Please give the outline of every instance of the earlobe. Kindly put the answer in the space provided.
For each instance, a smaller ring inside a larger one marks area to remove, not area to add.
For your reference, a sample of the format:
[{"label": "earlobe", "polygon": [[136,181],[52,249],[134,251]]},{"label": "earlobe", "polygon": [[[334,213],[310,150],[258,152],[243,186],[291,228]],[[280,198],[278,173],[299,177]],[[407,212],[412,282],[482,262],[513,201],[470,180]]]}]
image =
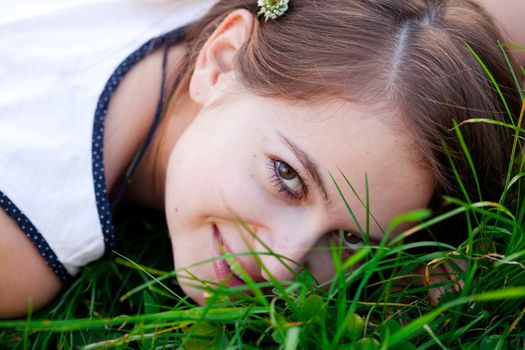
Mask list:
[{"label": "earlobe", "polygon": [[234,63],[237,52],[250,37],[255,23],[254,16],[248,11],[244,9],[238,9],[230,13],[220,24],[210,36],[201,49],[197,57],[194,70],[190,82],[189,89],[189,93],[192,99],[196,102],[202,104],[209,98],[216,87],[218,82],[222,76],[226,76],[234,71]]}]

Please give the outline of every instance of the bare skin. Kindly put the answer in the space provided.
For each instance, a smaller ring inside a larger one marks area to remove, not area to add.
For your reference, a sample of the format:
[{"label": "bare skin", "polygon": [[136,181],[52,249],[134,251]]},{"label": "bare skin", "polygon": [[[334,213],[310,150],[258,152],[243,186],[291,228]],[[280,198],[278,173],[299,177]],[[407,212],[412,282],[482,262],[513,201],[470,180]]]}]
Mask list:
[{"label": "bare skin", "polygon": [[4,211],[0,210],[0,226],[1,230],[0,241],[0,276],[3,288],[0,288],[0,317],[12,318],[22,316],[27,313],[29,303],[31,303],[33,310],[37,310],[46,304],[57,294],[61,287],[60,281],[48,266],[38,252],[36,248],[25,235],[18,226]]},{"label": "bare skin", "polygon": [[[477,0],[493,17],[500,28],[507,37],[507,42],[519,45],[523,48],[525,48],[525,23],[523,19],[525,12],[525,1],[521,0]],[[518,64],[525,67],[525,50],[511,49],[511,51],[514,55]]]}]

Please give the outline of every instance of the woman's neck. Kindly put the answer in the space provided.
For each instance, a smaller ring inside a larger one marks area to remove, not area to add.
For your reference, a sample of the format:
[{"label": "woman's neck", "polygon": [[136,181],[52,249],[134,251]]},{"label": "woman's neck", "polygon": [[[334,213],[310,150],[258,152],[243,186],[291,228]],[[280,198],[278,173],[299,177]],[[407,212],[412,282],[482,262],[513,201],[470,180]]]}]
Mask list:
[{"label": "woman's neck", "polygon": [[[107,188],[113,193],[120,184],[119,180],[126,171],[129,164],[145,140],[154,117],[160,92],[163,53],[161,49],[150,54],[140,62],[126,75],[113,95],[110,102],[105,122],[104,145],[104,158],[106,181]],[[130,183],[126,189],[124,199],[130,201],[160,209],[164,207],[164,192],[167,163],[172,148],[199,110],[199,106],[195,104],[184,91],[170,105],[163,120],[156,131],[152,141],[134,172]],[[178,45],[169,49],[166,71],[171,75],[179,69],[182,59],[187,52],[186,46]]]},{"label": "woman's neck", "polygon": [[170,103],[163,120],[144,156],[132,177],[132,181],[127,191],[126,199],[139,204],[159,209],[164,209],[166,175],[168,162],[171,152],[176,143],[193,120],[201,106],[192,101],[187,92],[173,99]]}]

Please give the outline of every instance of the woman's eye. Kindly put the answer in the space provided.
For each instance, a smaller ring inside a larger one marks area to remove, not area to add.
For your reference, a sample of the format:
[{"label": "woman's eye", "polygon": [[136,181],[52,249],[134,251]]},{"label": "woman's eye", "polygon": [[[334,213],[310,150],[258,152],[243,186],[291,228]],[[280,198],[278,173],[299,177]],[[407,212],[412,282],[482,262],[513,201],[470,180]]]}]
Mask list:
[{"label": "woman's eye", "polygon": [[363,242],[362,238],[358,235],[348,231],[343,230],[339,230],[339,236],[341,241],[347,245],[351,247],[355,247],[357,245],[362,243]]},{"label": "woman's eye", "polygon": [[302,188],[302,183],[298,175],[294,169],[286,163],[281,161],[276,161],[276,169],[279,176],[286,185],[288,187],[294,191],[300,191]]},{"label": "woman's eye", "polygon": [[280,160],[272,160],[272,180],[275,184],[279,192],[283,192],[293,199],[302,199],[306,192],[306,187],[302,179],[295,169],[285,162]]}]

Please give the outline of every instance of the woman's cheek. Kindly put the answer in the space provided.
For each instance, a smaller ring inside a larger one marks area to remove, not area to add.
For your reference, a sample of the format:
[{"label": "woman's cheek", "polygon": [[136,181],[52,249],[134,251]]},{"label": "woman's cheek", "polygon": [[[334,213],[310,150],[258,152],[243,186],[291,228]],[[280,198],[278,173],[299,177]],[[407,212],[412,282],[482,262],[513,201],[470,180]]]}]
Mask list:
[{"label": "woman's cheek", "polygon": [[248,223],[265,226],[270,223],[280,210],[280,203],[274,195],[275,190],[268,175],[268,169],[265,168],[264,160],[259,156],[250,155],[235,161],[230,162],[227,158],[216,170],[215,182],[209,192],[210,197],[208,203],[210,215],[215,215],[225,218],[234,220],[238,218]]}]

